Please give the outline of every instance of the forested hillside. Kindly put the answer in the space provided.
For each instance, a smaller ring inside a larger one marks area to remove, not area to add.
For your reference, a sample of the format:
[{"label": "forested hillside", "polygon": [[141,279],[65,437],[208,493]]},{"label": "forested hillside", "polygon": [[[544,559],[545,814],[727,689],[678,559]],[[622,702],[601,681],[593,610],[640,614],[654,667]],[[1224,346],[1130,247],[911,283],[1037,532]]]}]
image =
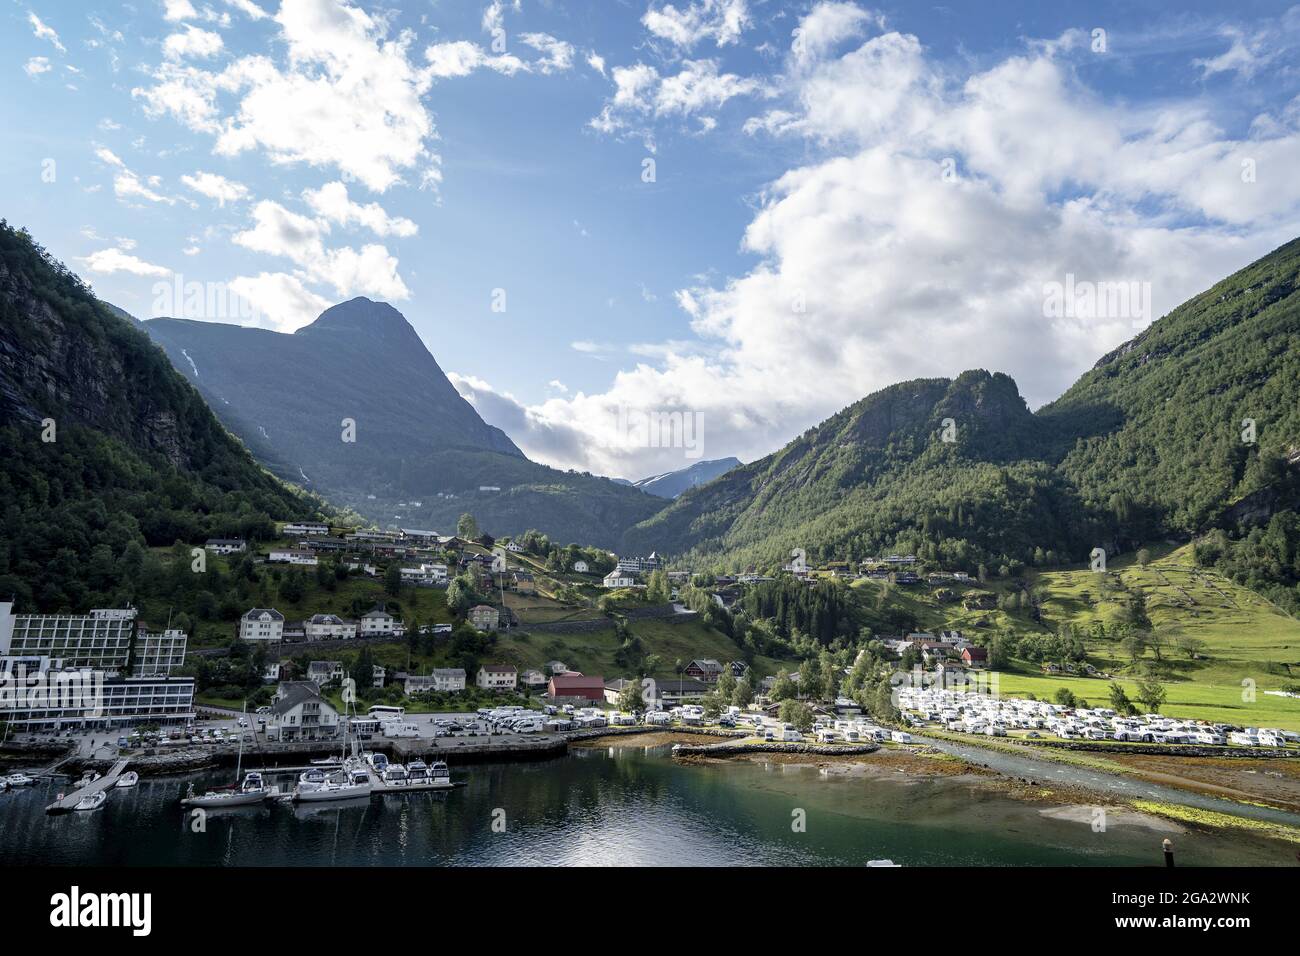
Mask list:
[{"label": "forested hillside", "polygon": [[1095,546],[1116,554],[1168,536],[1184,540],[1206,534],[1197,554],[1294,610],[1300,570],[1300,524],[1294,513],[1300,497],[1300,318],[1300,240],[1288,244],[1189,301],[1101,360],[1059,399],[1031,415],[1009,377],[975,370],[950,380],[920,380],[889,387],[854,404],[770,455],[687,492],[662,512],[627,532],[624,547],[633,551],[657,550],[720,569],[778,566],[798,547],[815,559],[855,560],[891,551],[915,552],[922,559],[973,572],[1082,561]]},{"label": "forested hillside", "polygon": [[133,600],[146,545],[166,545],[178,540],[201,543],[208,535],[270,535],[273,520],[318,515],[322,504],[268,475],[214,417],[199,394],[174,372],[166,358],[144,333],[98,300],[87,286],[23,232],[0,221],[0,461],[0,595],[16,597],[21,610],[76,610]]}]

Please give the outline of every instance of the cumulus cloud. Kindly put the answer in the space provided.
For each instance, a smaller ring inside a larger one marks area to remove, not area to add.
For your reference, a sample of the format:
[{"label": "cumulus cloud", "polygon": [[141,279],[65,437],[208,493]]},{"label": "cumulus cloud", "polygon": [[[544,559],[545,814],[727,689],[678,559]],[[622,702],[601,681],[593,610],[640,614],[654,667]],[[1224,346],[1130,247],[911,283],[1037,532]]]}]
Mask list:
[{"label": "cumulus cloud", "polygon": [[234,235],[234,243],[254,251],[290,259],[300,268],[307,279],[332,286],[340,297],[346,298],[361,294],[392,300],[409,299],[409,291],[398,273],[398,260],[381,244],[369,244],[357,249],[349,247],[328,248],[323,241],[329,230],[328,222],[299,215],[274,202],[263,200],[254,207],[252,228]]},{"label": "cumulus cloud", "polygon": [[152,72],[151,83],[132,90],[151,116],[169,115],[192,130],[213,135],[218,155],[233,156],[260,149],[275,163],[331,168],[355,177],[374,191],[384,192],[412,173],[421,184],[432,185],[437,181],[437,158],[428,146],[435,132],[432,118],[422,99],[433,77],[412,63],[408,52],[414,36],[408,32],[389,38],[387,23],[346,0],[284,0],[274,18],[285,53],[281,63],[266,55],[243,56],[218,72],[167,60]]},{"label": "cumulus cloud", "polygon": [[508,76],[527,70],[527,64],[518,57],[507,53],[496,55],[490,54],[477,44],[463,40],[433,44],[426,49],[425,56],[428,63],[428,75],[440,79],[466,76],[480,68],[486,68]]},{"label": "cumulus cloud", "polygon": [[699,117],[707,130],[716,123],[711,114],[733,98],[767,93],[768,88],[764,81],[721,72],[717,60],[684,60],[676,73],[664,76],[653,66],[642,63],[627,67],[617,67],[612,70],[613,94],[606,102],[599,115],[590,121],[590,126],[603,134],[625,131],[646,132],[648,123],[667,117]]},{"label": "cumulus cloud", "polygon": [[253,305],[265,325],[278,331],[291,332],[311,323],[333,303],[307,288],[299,277],[290,274],[262,272],[255,276],[240,276],[230,281],[227,286],[242,299]]},{"label": "cumulus cloud", "polygon": [[199,171],[191,175],[183,175],[180,180],[185,186],[198,193],[216,201],[223,208],[227,202],[234,202],[248,197],[249,191],[246,186],[217,174]]},{"label": "cumulus cloud", "polygon": [[164,56],[170,60],[179,60],[187,57],[198,58],[207,58],[215,55],[223,49],[223,40],[219,34],[187,24],[183,31],[171,34],[163,42]]},{"label": "cumulus cloud", "polygon": [[[754,118],[750,133],[801,139],[807,158],[764,188],[740,245],[757,263],[742,275],[690,284],[675,294],[698,339],[636,350],[645,360],[619,372],[601,393],[559,396],[525,407],[483,380],[459,384],[488,420],[505,427],[526,452],[553,464],[611,474],[647,474],[686,464],[682,450],[634,442],[625,422],[639,413],[698,415],[705,456],[759,457],[848,403],[894,382],[981,367],[1011,373],[1033,406],[1053,398],[1098,358],[1161,314],[1300,232],[1300,182],[1286,172],[1300,166],[1300,110],[1258,117],[1246,134],[1230,135],[1215,123],[1212,105],[1196,94],[1147,107],[1109,96],[1084,84],[1069,57],[1087,55],[1076,43],[1029,43],[1024,52],[973,68],[934,60],[919,37],[883,27],[876,16],[842,3],[819,3],[799,23],[773,109]],[[610,119],[701,109],[728,93],[727,85],[666,92],[656,69],[639,65],[614,72]],[[1150,312],[1054,317],[1045,310],[1046,288],[1069,277],[1088,282],[1151,283]]]},{"label": "cumulus cloud", "polygon": [[317,190],[307,189],[302,197],[318,216],[332,223],[344,226],[361,225],[379,236],[394,236],[405,238],[416,235],[419,229],[414,222],[404,217],[392,217],[377,203],[360,204],[350,199],[346,185],[341,182],[331,182]]},{"label": "cumulus cloud", "polygon": [[109,275],[119,273],[124,273],[144,277],[163,277],[171,274],[171,270],[144,261],[118,248],[107,248],[93,253],[83,260],[90,271],[100,274]]},{"label": "cumulus cloud", "polygon": [[752,24],[746,0],[698,0],[678,8],[670,3],[657,8],[652,5],[643,16],[642,23],[651,34],[675,46],[688,50],[705,40],[713,40],[718,47],[737,43],[743,31]]},{"label": "cumulus cloud", "polygon": [[24,66],[24,72],[29,76],[34,77],[48,72],[52,69],[48,58],[37,56],[28,59]]}]

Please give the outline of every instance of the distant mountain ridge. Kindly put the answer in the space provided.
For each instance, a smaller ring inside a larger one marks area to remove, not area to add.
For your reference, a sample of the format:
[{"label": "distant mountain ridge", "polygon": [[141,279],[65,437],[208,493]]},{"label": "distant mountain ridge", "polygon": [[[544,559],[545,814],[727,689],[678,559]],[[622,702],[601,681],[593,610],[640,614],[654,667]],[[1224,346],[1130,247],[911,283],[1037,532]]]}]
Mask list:
[{"label": "distant mountain ridge", "polygon": [[741,464],[740,460],[733,457],[721,459],[696,462],[687,467],[644,478],[637,481],[629,481],[625,479],[614,479],[617,483],[625,484],[662,498],[673,499],[689,488],[707,483]]},{"label": "distant mountain ridge", "polygon": [[[1009,376],[976,370],[948,379],[917,380],[887,387],[846,408],[769,456],[736,468],[714,482],[687,491],[656,515],[624,535],[627,550],[664,552],[718,567],[777,566],[799,547],[815,558],[857,560],[889,551],[907,551],[952,567],[1014,568],[1018,564],[1084,560],[1096,546],[1112,552],[1170,535],[1184,538],[1218,526],[1235,535],[1283,514],[1275,545],[1261,541],[1281,569],[1261,575],[1290,587],[1300,576],[1300,478],[1300,241],[1296,239],[1196,296],[1102,359],[1059,399],[1031,415]],[[1255,439],[1243,438],[1248,423]]]},{"label": "distant mountain ridge", "polygon": [[453,386],[408,321],[391,305],[359,297],[326,310],[316,321],[292,334],[201,321],[161,318],[143,322],[144,329],[165,350],[174,367],[201,391],[219,417],[279,476],[305,485],[379,523],[453,530],[461,512],[473,513],[484,530],[497,535],[537,528],[560,540],[613,546],[623,529],[653,513],[659,505],[655,498],[594,476],[559,471],[530,461],[501,430],[487,424]]}]

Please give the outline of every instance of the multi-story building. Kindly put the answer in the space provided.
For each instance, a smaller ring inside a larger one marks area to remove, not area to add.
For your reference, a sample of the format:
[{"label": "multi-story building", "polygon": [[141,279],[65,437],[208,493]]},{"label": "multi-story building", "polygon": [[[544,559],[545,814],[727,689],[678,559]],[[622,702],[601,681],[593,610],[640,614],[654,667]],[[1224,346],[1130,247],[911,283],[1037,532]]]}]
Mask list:
[{"label": "multi-story building", "polygon": [[118,609],[92,609],[88,615],[62,615],[12,614],[12,602],[0,602],[0,655],[39,656],[62,659],[66,667],[87,667],[115,674],[124,673],[128,668],[137,612],[134,608]]},{"label": "multi-story building", "polygon": [[302,566],[314,566],[319,562],[313,552],[290,548],[276,548],[270,549],[267,559],[268,563],[283,563]]},{"label": "multi-story building", "polygon": [[358,622],[357,635],[363,637],[401,636],[405,633],[403,622],[397,619],[384,608],[378,606],[362,616]]},{"label": "multi-story building", "polygon": [[513,665],[503,664],[487,664],[481,666],[477,674],[476,683],[478,687],[491,690],[514,690],[517,685],[517,670]]},{"label": "multi-story building", "polygon": [[161,632],[151,632],[142,623],[138,628],[131,661],[130,677],[169,677],[183,665],[185,659],[188,636],[180,629],[167,629]]},{"label": "multi-story building", "polygon": [[267,721],[266,734],[268,739],[281,741],[327,739],[337,736],[339,725],[339,713],[320,693],[318,685],[311,681],[296,681],[280,683]]},{"label": "multi-story building", "polygon": [[0,701],[0,720],[28,731],[80,728],[102,728],[134,724],[168,724],[193,720],[194,679],[169,676],[183,665],[188,636],[175,628],[153,633],[142,625],[137,629],[135,609],[94,609],[87,615],[13,615],[11,602],[0,602],[0,671],[8,690]]},{"label": "multi-story building", "polygon": [[467,615],[470,623],[477,629],[481,631],[494,631],[498,629],[500,615],[498,609],[487,605],[480,604],[470,609]]},{"label": "multi-story building", "polygon": [[300,522],[283,525],[282,534],[287,537],[298,535],[327,535],[330,530],[328,524],[313,522]]},{"label": "multi-story building", "polygon": [[240,618],[239,639],[247,641],[281,642],[284,637],[285,620],[284,615],[274,608],[252,608]]},{"label": "multi-story building", "polygon": [[210,538],[205,543],[205,549],[218,554],[229,554],[242,553],[247,550],[247,543],[242,539],[232,539]]},{"label": "multi-story building", "polygon": [[449,692],[458,692],[466,689],[466,672],[461,668],[435,668],[429,676],[408,675],[404,683],[404,691],[408,696],[428,691]]},{"label": "multi-story building", "polygon": [[648,574],[653,571],[658,570],[662,567],[662,562],[656,552],[652,552],[648,557],[629,557],[619,558],[615,569],[626,574],[637,575]]}]

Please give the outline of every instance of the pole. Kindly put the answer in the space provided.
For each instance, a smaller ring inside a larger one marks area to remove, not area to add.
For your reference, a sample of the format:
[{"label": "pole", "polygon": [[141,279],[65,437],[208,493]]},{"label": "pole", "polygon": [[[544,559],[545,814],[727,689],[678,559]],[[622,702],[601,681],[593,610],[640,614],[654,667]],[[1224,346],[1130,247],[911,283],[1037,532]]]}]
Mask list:
[{"label": "pole", "polygon": [[1173,845],[1171,840],[1167,838],[1163,840],[1162,845],[1166,868],[1174,868],[1175,864],[1174,857]]}]

